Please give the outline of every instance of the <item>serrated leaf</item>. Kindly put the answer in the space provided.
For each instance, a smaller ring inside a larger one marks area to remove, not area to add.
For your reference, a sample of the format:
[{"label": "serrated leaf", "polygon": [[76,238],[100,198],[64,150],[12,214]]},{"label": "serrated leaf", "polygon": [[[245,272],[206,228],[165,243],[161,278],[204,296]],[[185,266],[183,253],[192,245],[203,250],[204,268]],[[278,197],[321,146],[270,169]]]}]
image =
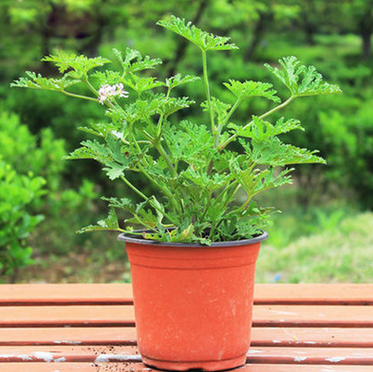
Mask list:
[{"label": "serrated leaf", "polygon": [[181,19],[175,16],[171,16],[170,20],[161,20],[157,22],[157,25],[161,26],[183,37],[194,44],[200,48],[204,51],[213,50],[227,50],[238,49],[237,45],[228,43],[230,39],[229,37],[216,36],[210,33],[203,31],[195,26],[190,22],[186,23],[185,19]]},{"label": "serrated leaf", "polygon": [[142,70],[151,69],[163,62],[159,58],[153,59],[148,56],[142,56],[139,51],[130,48],[126,48],[125,56],[124,59],[121,52],[116,49],[112,49],[123,69],[124,74],[137,72]]},{"label": "serrated leaf", "polygon": [[122,76],[119,72],[110,70],[107,70],[103,72],[101,71],[96,71],[95,73],[91,74],[91,77],[94,78],[98,79],[99,83],[100,86],[105,85],[114,85],[121,81],[122,77]]},{"label": "serrated leaf", "polygon": [[254,81],[248,81],[242,82],[230,79],[228,83],[223,83],[226,88],[228,89],[240,100],[252,97],[262,97],[266,98],[275,102],[280,102],[280,98],[276,96],[276,90],[272,89],[273,85],[269,83],[266,83]]},{"label": "serrated leaf", "polygon": [[40,74],[36,74],[33,72],[27,71],[28,78],[23,77],[15,81],[11,84],[11,87],[18,87],[27,88],[48,90],[57,91],[61,91],[67,88],[80,82],[80,81],[69,78],[65,76],[59,79],[57,78],[45,78]]},{"label": "serrated leaf", "polygon": [[189,167],[184,171],[180,174],[185,178],[190,180],[193,184],[210,193],[217,190],[227,184],[231,177],[230,175],[224,174],[218,174],[208,175],[203,171],[194,169],[193,167]]},{"label": "serrated leaf", "polygon": [[[324,159],[316,155],[317,151],[311,151],[307,149],[300,148],[292,145],[283,143],[278,137],[271,137],[266,140],[258,141],[253,140],[251,143],[251,154],[254,162],[258,164],[269,165],[274,167],[279,166],[283,166],[291,164],[320,163],[324,164],[326,163]],[[243,146],[247,146],[247,144]]]},{"label": "serrated leaf", "polygon": [[108,202],[109,203],[109,207],[120,209],[122,209],[131,213],[134,213],[135,211],[135,207],[132,200],[131,200],[127,198],[123,198],[119,199],[114,197],[109,198],[103,197],[101,199]]},{"label": "serrated leaf", "polygon": [[140,77],[135,75],[131,75],[126,78],[127,79],[122,80],[124,85],[125,85],[137,92],[139,96],[140,95],[144,92],[155,88],[161,86],[165,85],[164,84],[163,82],[157,81],[155,77]]},{"label": "serrated leaf", "polygon": [[[211,97],[211,108],[214,114],[214,115],[217,119],[218,124],[222,124],[224,123],[229,111],[231,107],[231,105],[223,102],[221,101],[215,97]],[[209,103],[206,101],[201,104],[201,106],[205,112],[209,112],[210,108]]]},{"label": "serrated leaf", "polygon": [[171,126],[166,124],[164,130],[164,139],[172,155],[173,159],[176,163],[182,160],[183,161],[189,164],[204,164],[205,158],[210,155],[213,148],[213,140],[209,131],[204,125],[198,125],[188,121],[183,121],[178,125]]},{"label": "serrated leaf", "polygon": [[200,79],[200,77],[196,76],[187,75],[183,77],[181,74],[176,74],[176,75],[165,80],[165,86],[169,88],[169,90],[170,90],[178,86],[192,82],[193,82]]},{"label": "serrated leaf", "polygon": [[119,227],[118,220],[117,216],[114,209],[112,207],[107,218],[99,221],[98,220],[97,225],[90,225],[79,230],[80,231],[77,232],[81,234],[86,232],[101,231],[113,231],[124,232],[124,230]]},{"label": "serrated leaf", "polygon": [[318,73],[315,67],[302,65],[296,57],[291,56],[289,57],[285,57],[279,60],[279,62],[282,68],[273,67],[268,64],[264,64],[290,91],[293,97],[309,96],[323,94],[341,93],[341,88],[337,85],[327,83],[329,82],[324,81],[322,75]]},{"label": "serrated leaf", "polygon": [[179,97],[177,98],[169,98],[165,99],[163,103],[159,107],[157,111],[166,117],[182,109],[186,108],[195,103],[195,101],[189,100],[188,97]]},{"label": "serrated leaf", "polygon": [[275,125],[256,116],[253,116],[252,122],[248,125],[244,127],[238,126],[230,123],[228,127],[235,129],[233,133],[240,137],[244,137],[252,139],[256,141],[260,141],[282,134],[289,132],[296,129],[304,130],[299,120],[295,119],[291,119],[285,120],[283,117],[278,120]]},{"label": "serrated leaf", "polygon": [[60,52],[56,55],[51,55],[43,58],[42,61],[52,62],[56,65],[61,73],[65,73],[67,71],[71,69],[72,71],[67,74],[76,79],[81,79],[85,77],[89,71],[95,68],[111,62],[110,60],[102,57],[89,58],[83,55],[77,55],[73,53]]},{"label": "serrated leaf", "polygon": [[126,155],[126,151],[122,150],[123,143],[114,136],[108,136],[106,139],[106,145],[95,140],[92,141],[88,140],[81,143],[82,147],[77,149],[68,156],[67,159],[93,159],[104,165],[103,171],[106,171],[108,177],[112,180],[114,180],[124,175],[125,170],[134,168],[138,160],[139,160],[137,156],[129,154]]}]

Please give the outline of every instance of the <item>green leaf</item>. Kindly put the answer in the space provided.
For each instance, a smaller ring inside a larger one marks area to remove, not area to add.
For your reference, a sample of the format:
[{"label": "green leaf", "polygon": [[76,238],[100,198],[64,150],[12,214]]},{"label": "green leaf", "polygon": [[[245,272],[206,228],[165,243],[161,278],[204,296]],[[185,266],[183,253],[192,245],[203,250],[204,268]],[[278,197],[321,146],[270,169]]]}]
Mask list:
[{"label": "green leaf", "polygon": [[95,68],[111,62],[110,60],[102,57],[89,58],[83,55],[77,55],[73,53],[60,52],[56,55],[51,55],[43,58],[42,61],[46,61],[54,63],[58,68],[61,73],[66,73],[64,72],[69,71],[67,75],[75,79],[84,79],[89,71]]},{"label": "green leaf", "polygon": [[[326,163],[324,159],[314,154],[318,151],[311,151],[307,149],[300,148],[292,145],[283,143],[278,137],[271,137],[266,140],[260,141],[253,140],[251,143],[252,148],[251,152],[253,160],[256,164],[269,165],[274,167],[279,166],[283,166],[291,164],[320,163],[324,164]],[[247,150],[249,145],[241,143]]]},{"label": "green leaf", "polygon": [[108,217],[105,219],[97,221],[97,225],[90,225],[79,230],[79,231],[76,232],[80,234],[87,232],[100,231],[113,231],[124,232],[124,230],[119,227],[117,215],[116,214],[114,208],[111,208]]},{"label": "green leaf", "polygon": [[194,44],[200,48],[204,51],[213,50],[227,50],[238,49],[237,45],[228,43],[230,39],[229,37],[224,37],[216,36],[210,33],[203,31],[195,26],[190,22],[186,23],[185,19],[181,19],[175,16],[171,16],[170,20],[161,20],[157,22],[157,25],[161,26],[183,37]]},{"label": "green leaf", "polygon": [[177,98],[169,98],[165,99],[163,103],[159,107],[157,111],[161,114],[167,117],[168,116],[182,109],[186,108],[195,103],[195,101],[189,100],[188,97],[179,97]]},{"label": "green leaf", "polygon": [[33,72],[28,71],[25,73],[29,76],[27,78],[23,77],[18,80],[14,81],[11,85],[11,87],[20,87],[25,88],[40,89],[56,91],[61,91],[65,89],[70,86],[74,85],[81,82],[78,80],[70,79],[69,77],[65,76],[59,79],[57,78],[44,78],[41,74],[37,74]]},{"label": "green leaf", "polygon": [[192,82],[193,82],[200,79],[200,77],[196,76],[187,75],[183,77],[182,76],[181,74],[176,74],[176,75],[165,80],[165,86],[169,88],[169,90],[170,90],[178,86]]},{"label": "green leaf", "polygon": [[93,79],[94,78],[98,79],[99,83],[100,86],[108,84],[109,85],[114,85],[121,81],[122,77],[122,76],[119,72],[110,70],[105,70],[107,71],[97,71],[90,75]]},{"label": "green leaf", "polygon": [[133,203],[132,200],[131,200],[127,198],[123,198],[119,199],[114,197],[109,198],[103,197],[101,199],[108,202],[109,206],[109,207],[113,208],[122,209],[131,213],[133,213],[135,212],[135,208]]},{"label": "green leaf", "polygon": [[242,82],[230,79],[228,83],[223,83],[226,88],[228,89],[240,100],[252,97],[262,97],[266,98],[275,102],[280,102],[280,98],[276,96],[276,90],[272,89],[273,85],[269,83],[258,82],[254,81],[248,81]]},{"label": "green leaf", "polygon": [[128,154],[128,151],[123,149],[124,143],[114,136],[108,136],[106,139],[106,145],[95,140],[93,141],[88,140],[81,143],[82,147],[77,149],[68,156],[67,159],[93,159],[106,166],[102,169],[106,171],[108,177],[112,180],[116,179],[124,175],[124,171],[130,169],[134,169],[137,162],[139,160],[137,156]]},{"label": "green leaf", "polygon": [[[230,104],[225,103],[214,97],[211,97],[211,108],[214,114],[217,119],[218,124],[222,124],[224,123],[226,118],[227,118],[228,112],[230,110],[231,106]],[[201,104],[201,106],[205,112],[209,112],[210,108],[208,101],[206,101]]]},{"label": "green leaf", "polygon": [[279,62],[282,68],[272,67],[266,63],[265,65],[291,92],[292,96],[296,97],[309,96],[323,94],[340,93],[341,89],[338,85],[330,84],[324,80],[321,74],[317,72],[315,67],[302,65],[296,57],[292,56],[289,57],[285,57],[279,60]]},{"label": "green leaf", "polygon": [[206,174],[203,170],[197,170],[192,167],[188,167],[187,169],[181,173],[182,176],[188,179],[195,185],[202,189],[204,191],[210,193],[217,190],[227,184],[232,177],[226,174],[216,174],[210,175]]},{"label": "green leaf", "polygon": [[228,127],[235,129],[233,133],[240,137],[244,137],[252,139],[256,141],[260,141],[285,133],[289,132],[296,129],[304,130],[300,123],[300,121],[296,119],[291,119],[285,120],[283,117],[278,120],[275,125],[256,116],[253,116],[253,119],[249,126],[241,127],[230,123]]},{"label": "green leaf", "polygon": [[125,56],[123,59],[122,53],[116,49],[112,49],[123,69],[124,74],[131,73],[148,69],[151,69],[163,62],[159,58],[152,59],[148,56],[143,57],[139,51],[130,48],[126,48]]},{"label": "green leaf", "polygon": [[122,80],[124,85],[125,85],[137,92],[139,96],[140,95],[144,92],[148,90],[150,90],[160,86],[163,86],[164,84],[163,82],[157,81],[155,77],[139,77],[135,75],[131,75],[126,78],[127,79]]},{"label": "green leaf", "polygon": [[182,160],[189,164],[200,165],[204,164],[206,158],[210,155],[213,148],[213,140],[209,130],[203,125],[198,125],[188,121],[183,121],[178,125],[174,125],[172,126],[166,123],[164,127],[164,139],[169,149],[173,159],[176,163]]}]

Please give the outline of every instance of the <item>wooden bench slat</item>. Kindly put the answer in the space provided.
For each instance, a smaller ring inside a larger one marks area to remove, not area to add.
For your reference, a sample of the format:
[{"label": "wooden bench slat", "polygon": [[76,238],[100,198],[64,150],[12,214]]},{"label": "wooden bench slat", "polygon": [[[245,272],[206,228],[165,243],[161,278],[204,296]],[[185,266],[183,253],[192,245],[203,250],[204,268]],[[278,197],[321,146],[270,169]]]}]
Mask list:
[{"label": "wooden bench slat", "polygon": [[335,327],[373,327],[373,306],[342,306],[338,305],[332,306],[310,305],[277,305],[273,306],[269,305],[258,305],[254,306],[253,317],[253,323],[256,326],[263,326],[267,327],[272,324],[276,326],[287,326],[310,327],[318,326]]},{"label": "wooden bench slat", "polygon": [[[136,345],[136,331],[134,327],[121,327],[97,328],[0,328],[0,346],[15,345],[19,346],[26,345],[128,345]],[[252,346],[279,346],[283,347],[287,346],[310,347],[352,347],[373,348],[373,333],[372,329],[356,328],[351,333],[351,329],[335,328],[258,328],[254,327],[252,331]]]},{"label": "wooden bench slat", "polygon": [[[134,326],[134,312],[132,306],[120,306],[49,306],[39,307],[35,306],[23,307],[0,307],[0,327],[31,327],[96,326]],[[260,327],[271,327],[275,326],[288,327],[318,327],[322,326],[333,327],[373,327],[373,307],[369,306],[325,306],[315,305],[311,306],[281,305],[270,306],[266,305],[255,305],[253,313],[253,325]]]},{"label": "wooden bench slat", "polygon": [[350,305],[373,305],[373,284],[319,284],[256,284],[254,292],[255,302],[258,304],[311,304],[315,305],[319,304]]},{"label": "wooden bench slat", "polygon": [[111,327],[107,328],[103,327],[99,328],[92,328],[4,328],[0,329],[0,345],[3,346],[15,345],[19,346],[26,345],[136,345],[136,329],[133,327]]},{"label": "wooden bench slat", "polygon": [[[0,347],[0,363],[19,362],[31,363],[34,362],[60,363],[67,362],[88,362],[92,363],[113,362],[140,362],[141,358],[137,353],[136,347],[128,346],[73,346],[57,345],[52,347],[42,346],[27,346],[17,347],[17,350],[10,347]],[[247,363],[260,364],[316,364],[345,365],[373,365],[373,349],[345,348],[311,348],[289,347],[254,347],[249,350],[247,358]]]},{"label": "wooden bench slat", "polygon": [[61,305],[65,306],[70,304],[74,305],[107,304],[133,304],[132,288],[130,284],[103,284],[99,283],[91,284],[77,284],[15,284],[1,285],[0,298],[0,306],[11,306],[54,305]]},{"label": "wooden bench slat", "polygon": [[[12,284],[7,285],[1,285],[0,298],[0,306],[33,305],[53,304],[57,305],[76,304],[127,304],[132,302],[132,292],[130,284]],[[254,296],[256,304],[322,304],[326,303],[331,304],[373,304],[373,284],[261,284],[256,284]]]},{"label": "wooden bench slat", "polygon": [[[36,363],[10,363],[1,365],[1,371],[4,372],[86,372],[106,372],[110,371],[121,372],[158,372],[160,371],[148,367],[140,363],[110,363],[110,367],[106,364],[78,363],[62,363],[58,364]],[[259,365],[246,365],[238,370],[240,372],[372,372],[372,366],[355,366],[325,365],[290,365],[284,364],[280,365],[266,364],[261,364]]]}]

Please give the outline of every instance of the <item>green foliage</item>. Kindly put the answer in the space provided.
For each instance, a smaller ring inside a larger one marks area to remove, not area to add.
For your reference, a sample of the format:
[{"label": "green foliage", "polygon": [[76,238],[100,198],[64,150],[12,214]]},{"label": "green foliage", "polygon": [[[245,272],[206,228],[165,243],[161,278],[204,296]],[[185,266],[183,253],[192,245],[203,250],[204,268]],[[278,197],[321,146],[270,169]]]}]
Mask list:
[{"label": "green foliage", "polygon": [[178,34],[197,46],[203,51],[214,50],[227,50],[238,49],[237,45],[228,43],[230,39],[229,37],[224,37],[216,36],[207,32],[203,31],[195,26],[191,22],[187,22],[183,19],[173,16],[171,16],[170,20],[162,20],[157,22],[158,25],[163,27]]},{"label": "green foliage", "polygon": [[14,168],[17,173],[27,175],[29,171],[36,175],[41,176],[47,181],[47,189],[57,191],[60,186],[62,174],[64,167],[62,160],[65,153],[65,144],[63,140],[55,138],[50,128],[42,130],[39,137],[32,134],[26,125],[21,124],[19,117],[15,113],[2,112],[0,115],[0,141],[1,155],[3,160]]},{"label": "green foliage", "polygon": [[299,60],[294,56],[290,56],[279,60],[282,70],[276,67],[272,67],[267,64],[265,66],[289,89],[293,97],[298,97],[332,93],[341,93],[339,86],[324,81],[322,75],[316,71],[315,66],[309,66],[307,67],[301,64]]},{"label": "green foliage", "polygon": [[[34,193],[28,204],[19,212],[25,219],[24,225],[29,223],[28,215],[33,216],[44,215],[46,221],[35,230],[30,222],[30,233],[32,233],[32,243],[35,248],[36,258],[44,250],[49,252],[51,248],[56,252],[66,251],[67,247],[77,244],[77,237],[69,235],[73,225],[80,226],[83,220],[90,221],[85,218],[87,211],[92,212],[92,201],[98,197],[93,183],[80,177],[79,183],[75,191],[64,179],[67,163],[62,160],[66,153],[64,140],[56,138],[50,128],[43,129],[39,135],[32,134],[26,125],[21,124],[18,114],[3,112],[0,116],[0,145],[3,161],[8,165],[10,169],[14,169],[15,179],[32,179],[31,173],[38,179],[45,179],[46,183],[43,188],[43,192]],[[27,247],[30,239],[25,236],[19,244],[23,247]],[[27,188],[27,183],[22,181],[23,188]],[[7,271],[10,277],[12,270]],[[28,248],[24,253],[32,251]],[[29,261],[24,260],[24,266]],[[26,191],[25,196],[30,195]],[[82,244],[82,240],[78,243]]]},{"label": "green foliage", "polygon": [[18,82],[10,85],[16,87],[40,89],[56,91],[62,91],[71,86],[78,83],[78,80],[71,80],[66,76],[60,79],[56,79],[50,78],[52,79],[43,78],[39,73],[38,75],[32,72],[27,71],[28,78],[20,78]]},{"label": "green foliage", "polygon": [[265,121],[259,117],[253,115],[253,120],[252,124],[242,127],[234,124],[230,124],[229,127],[234,129],[234,133],[241,137],[250,138],[255,141],[267,140],[272,137],[289,132],[296,129],[305,130],[301,125],[299,120],[295,119],[289,119],[281,118],[273,125],[272,123]]},{"label": "green foliage", "polygon": [[237,81],[233,80],[229,80],[229,83],[224,83],[227,89],[228,89],[240,100],[248,98],[257,96],[266,98],[275,102],[280,102],[280,98],[276,96],[277,91],[271,89],[273,85],[269,83],[265,83],[252,81],[245,81],[244,83]]},{"label": "green foliage", "polygon": [[151,69],[163,62],[159,59],[152,59],[148,56],[142,57],[139,51],[127,47],[124,60],[121,51],[113,48],[113,52],[122,66],[124,75],[132,72],[132,73],[145,70],[147,69]]},{"label": "green foliage", "polygon": [[[133,192],[143,199],[140,203],[130,204],[127,199],[109,199],[110,213],[107,219],[99,221],[97,226],[90,226],[82,231],[110,230],[123,231],[118,222],[113,208],[123,210],[132,216],[125,222],[151,230],[144,237],[164,241],[197,242],[208,245],[212,242],[249,238],[259,233],[272,212],[271,208],[258,207],[253,198],[259,193],[291,183],[290,173],[293,169],[285,166],[306,163],[324,163],[323,159],[307,149],[284,143],[278,136],[301,128],[299,121],[294,119],[280,119],[274,124],[263,120],[300,96],[340,92],[339,88],[324,81],[315,68],[302,65],[294,57],[284,58],[281,62],[283,70],[269,68],[291,91],[291,98],[258,117],[253,115],[247,125],[228,124],[234,116],[242,101],[255,97],[262,97],[278,103],[281,102],[271,84],[258,81],[240,81],[231,79],[225,86],[237,98],[233,106],[211,96],[208,75],[206,55],[207,50],[228,50],[237,48],[232,44],[228,44],[229,38],[214,36],[178,18],[172,16],[171,21],[159,21],[158,24],[180,35],[199,47],[202,53],[202,68],[206,99],[201,108],[207,112],[209,120],[199,115],[197,124],[192,120],[180,120],[176,113],[193,105],[194,101],[187,96],[177,94],[176,87],[196,81],[194,76],[178,74],[162,82],[147,72],[161,62],[142,56],[136,51],[127,47],[124,55],[114,49],[115,56],[119,61],[119,72],[116,68],[97,71],[94,69],[108,63],[107,59],[61,54],[45,59],[56,65],[62,75],[61,79],[43,77],[31,74],[15,82],[13,86],[34,88],[36,83],[42,89],[50,90],[53,84],[64,94],[93,101],[106,106],[106,114],[111,123],[99,123],[85,130],[96,138],[81,142],[82,146],[69,155],[69,159],[92,159],[100,162],[110,181],[121,180]],[[138,188],[133,178],[133,174],[139,174],[159,191],[159,195],[148,196]],[[81,95],[62,87],[56,81],[71,84],[78,82],[85,86],[90,95]],[[237,192],[241,189],[246,192],[242,203],[237,203]],[[227,146],[234,141],[237,146]],[[124,91],[123,87],[129,88],[129,92]]]},{"label": "green foliage", "polygon": [[16,270],[33,262],[31,258],[32,250],[25,242],[26,238],[33,232],[35,228],[43,219],[43,215],[33,215],[30,210],[35,202],[43,193],[44,179],[40,177],[33,177],[31,173],[27,176],[20,175],[14,171],[10,165],[0,159],[0,182],[1,186],[0,191],[0,276],[5,275],[13,275]]},{"label": "green foliage", "polygon": [[188,83],[193,82],[200,79],[200,77],[187,75],[183,77],[181,74],[176,74],[175,76],[168,78],[165,81],[165,86],[170,90],[178,86],[183,85]]}]

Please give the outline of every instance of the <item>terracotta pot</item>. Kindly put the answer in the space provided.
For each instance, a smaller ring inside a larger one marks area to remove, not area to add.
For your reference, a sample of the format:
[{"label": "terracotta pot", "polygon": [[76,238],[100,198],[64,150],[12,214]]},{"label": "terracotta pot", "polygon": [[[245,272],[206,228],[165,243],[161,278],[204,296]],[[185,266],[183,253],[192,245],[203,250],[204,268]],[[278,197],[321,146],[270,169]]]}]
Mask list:
[{"label": "terracotta pot", "polygon": [[120,234],[119,240],[125,241],[131,268],[138,345],[139,351],[145,364],[161,369],[176,370],[186,370],[196,368],[212,371],[234,368],[244,364],[250,343],[250,333],[251,329],[255,265],[261,242],[269,236],[264,232],[261,236],[248,240],[219,243],[215,243],[209,247],[196,244],[164,243],[149,241],[126,234]]}]

